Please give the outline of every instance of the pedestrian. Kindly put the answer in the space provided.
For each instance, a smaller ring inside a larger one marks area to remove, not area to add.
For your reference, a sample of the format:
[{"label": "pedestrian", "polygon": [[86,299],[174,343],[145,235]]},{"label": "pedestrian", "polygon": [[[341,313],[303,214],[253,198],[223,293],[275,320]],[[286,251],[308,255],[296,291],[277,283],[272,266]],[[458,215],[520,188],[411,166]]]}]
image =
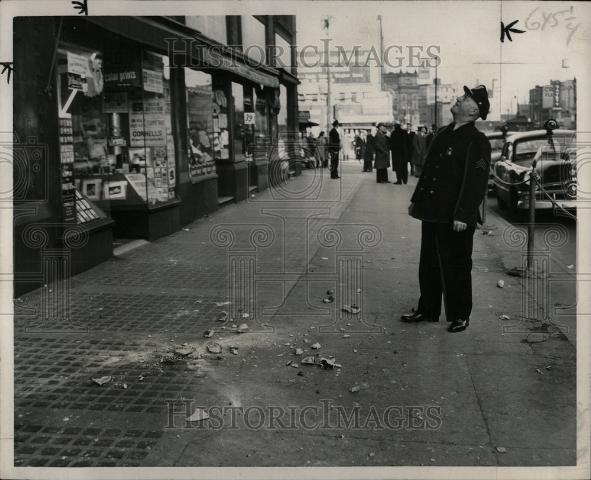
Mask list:
[{"label": "pedestrian", "polygon": [[324,131],[321,131],[318,136],[316,140],[316,166],[325,168],[327,166],[326,153],[326,148],[327,140]]},{"label": "pedestrian", "polygon": [[364,156],[363,157],[364,161],[364,165],[363,172],[372,172],[372,166],[374,159],[375,147],[374,149],[375,137],[370,130],[367,135],[365,142]]},{"label": "pedestrian", "polygon": [[425,158],[426,152],[426,127],[419,127],[417,133],[414,137],[413,142],[413,147],[412,160],[413,170],[410,172],[416,177],[420,177],[422,170]]},{"label": "pedestrian", "polygon": [[332,122],[333,127],[329,133],[328,147],[330,158],[330,169],[331,179],[336,179],[340,178],[338,174],[339,156],[339,152],[341,149],[341,143],[340,136],[338,132],[337,127],[340,125],[337,119]]},{"label": "pedestrian", "polygon": [[437,321],[440,314],[442,293],[444,301],[446,318],[451,323],[447,331],[458,332],[467,329],[472,308],[472,293],[471,276],[473,239],[476,223],[482,223],[479,206],[484,197],[487,186],[491,152],[490,142],[475,126],[475,120],[479,117],[485,119],[490,109],[486,86],[480,85],[472,89],[464,86],[464,96],[458,97],[451,110],[454,122],[440,130],[433,139],[422,174],[411,199],[409,215],[422,221],[421,247],[419,269],[420,298],[417,309],[400,317],[404,322]]},{"label": "pedestrian", "polygon": [[388,168],[390,165],[390,159],[388,139],[385,135],[387,131],[385,124],[380,122],[377,126],[377,132],[374,141],[375,162],[376,174],[376,183],[388,183]]},{"label": "pedestrian", "polygon": [[407,162],[402,173],[403,177],[403,183],[406,184],[408,179],[408,164],[410,164],[410,171],[411,175],[414,175],[414,165],[412,161],[414,156],[416,132],[412,131],[412,127],[409,123],[407,126],[407,140],[408,144],[407,153]]},{"label": "pedestrian", "polygon": [[363,157],[363,151],[364,143],[363,139],[359,133],[360,132],[356,132],[354,139],[355,154],[356,158],[360,163]]},{"label": "pedestrian", "polygon": [[311,131],[306,134],[306,150],[305,148],[306,156],[306,163],[311,165],[314,169],[316,165],[316,140],[313,135]]},{"label": "pedestrian", "polygon": [[404,183],[406,183],[408,177],[403,174],[407,171],[408,145],[407,133],[402,129],[400,124],[396,123],[390,137],[390,148],[392,156],[392,166],[393,170],[396,174],[396,180],[395,184],[401,184],[404,179]]}]

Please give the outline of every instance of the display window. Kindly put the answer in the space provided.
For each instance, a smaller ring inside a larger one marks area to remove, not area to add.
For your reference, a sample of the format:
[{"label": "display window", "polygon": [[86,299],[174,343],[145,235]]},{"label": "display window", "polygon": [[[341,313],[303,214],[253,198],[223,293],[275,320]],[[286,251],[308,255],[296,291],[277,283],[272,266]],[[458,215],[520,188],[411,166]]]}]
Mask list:
[{"label": "display window", "polygon": [[218,89],[214,89],[213,102],[213,127],[214,149],[214,157],[223,160],[228,160],[230,157],[229,151],[230,145],[229,146],[230,139],[228,125],[228,104],[227,97],[224,90],[220,88]]},{"label": "display window", "polygon": [[105,57],[102,52],[63,44],[58,51],[57,63],[58,109],[60,124],[60,151],[62,162],[62,192],[64,208],[64,220],[71,221],[75,211],[78,223],[83,223],[93,210],[99,216],[105,211],[120,208],[162,204],[175,198],[176,175],[174,146],[171,128],[171,113],[168,57],[136,48],[110,52]]},{"label": "display window", "polygon": [[[187,109],[187,129],[188,137],[187,142],[189,165],[189,175],[192,181],[216,172],[215,161],[216,156],[220,157],[221,153],[219,148],[215,149],[214,118],[214,99],[211,75],[206,73],[185,68],[185,78]],[[219,125],[219,113],[216,117]]]}]

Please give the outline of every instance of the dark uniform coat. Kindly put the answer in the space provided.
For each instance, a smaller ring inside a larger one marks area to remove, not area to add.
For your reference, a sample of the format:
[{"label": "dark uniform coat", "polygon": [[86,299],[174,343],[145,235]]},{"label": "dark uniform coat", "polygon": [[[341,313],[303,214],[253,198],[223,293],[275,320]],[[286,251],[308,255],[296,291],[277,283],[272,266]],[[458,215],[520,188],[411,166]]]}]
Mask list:
[{"label": "dark uniform coat", "polygon": [[388,168],[390,164],[388,141],[387,137],[378,131],[376,134],[374,141],[375,161],[375,169],[381,169]]},{"label": "dark uniform coat", "polygon": [[407,132],[399,128],[395,128],[390,135],[390,148],[392,152],[392,156],[393,168],[398,171],[406,167],[406,163],[409,158],[409,145]]},{"label": "dark uniform coat", "polygon": [[332,153],[338,153],[340,149],[340,136],[336,128],[333,127],[329,132],[328,151]]},{"label": "dark uniform coat", "polygon": [[491,150],[490,142],[471,122],[453,131],[453,123],[439,130],[432,141],[421,176],[411,199],[413,204],[412,217],[428,222],[451,223],[455,220],[460,221],[472,226],[481,221],[479,207],[484,197],[488,180]]}]

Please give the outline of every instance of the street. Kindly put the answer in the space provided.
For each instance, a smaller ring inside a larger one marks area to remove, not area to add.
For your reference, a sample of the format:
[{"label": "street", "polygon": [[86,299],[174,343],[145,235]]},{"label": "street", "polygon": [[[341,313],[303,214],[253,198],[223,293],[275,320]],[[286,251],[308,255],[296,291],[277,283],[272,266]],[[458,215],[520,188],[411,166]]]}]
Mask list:
[{"label": "street", "polygon": [[[565,244],[549,250],[550,273],[532,288],[528,281],[506,273],[522,263],[523,249],[503,236],[518,219],[499,211],[491,197],[485,225],[475,233],[473,261],[474,306],[469,329],[453,335],[446,331],[447,322],[404,324],[398,318],[417,304],[420,223],[407,215],[407,206],[417,179],[411,178],[408,185],[375,184],[375,173],[362,173],[358,162],[345,162],[339,181],[328,179],[328,170],[304,170],[302,175],[193,222],[184,229],[113,258],[64,282],[33,291],[15,300],[15,466],[447,466],[559,466],[576,464],[576,338],[574,305],[575,221],[557,219],[569,234]],[[65,292],[65,302],[55,303],[55,292]],[[541,285],[549,298],[535,297]]]}]

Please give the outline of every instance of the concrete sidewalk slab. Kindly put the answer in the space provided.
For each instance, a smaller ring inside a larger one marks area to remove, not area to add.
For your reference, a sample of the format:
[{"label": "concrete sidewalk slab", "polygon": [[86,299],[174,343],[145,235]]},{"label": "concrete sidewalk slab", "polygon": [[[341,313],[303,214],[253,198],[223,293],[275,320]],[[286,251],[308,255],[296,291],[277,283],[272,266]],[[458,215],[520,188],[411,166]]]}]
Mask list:
[{"label": "concrete sidewalk slab", "polygon": [[[52,463],[131,466],[144,465],[211,466],[398,465],[574,465],[576,441],[576,351],[557,328],[543,330],[539,321],[522,318],[522,282],[504,275],[505,250],[498,237],[476,233],[473,276],[474,310],[469,329],[456,335],[445,331],[448,322],[409,325],[399,322],[399,315],[417,304],[420,224],[405,213],[413,185],[375,184],[375,175],[358,173],[356,166],[344,165],[342,181],[322,180],[317,197],[309,198],[319,174],[310,170],[287,183],[288,191],[265,191],[241,204],[231,205],[183,230],[114,259],[71,279],[71,321],[81,328],[76,332],[64,331],[63,319],[39,317],[43,299],[40,290],[24,296],[16,317],[15,399],[18,429],[16,456],[20,465]],[[329,420],[361,410],[364,425],[320,428],[288,428],[275,424],[257,429],[241,420],[237,428],[228,428],[230,410],[218,419],[185,428],[188,408],[256,408],[269,422],[270,409],[286,414],[322,408],[330,401]],[[332,355],[342,368],[331,369],[302,365],[296,347],[308,354]],[[401,424],[374,429],[367,417],[372,410],[379,417],[395,411]],[[174,357],[174,345],[195,345],[196,355]],[[113,375],[113,381],[101,387],[91,383],[90,376]],[[530,333],[547,333],[542,343],[523,343]],[[41,443],[61,442],[55,452],[42,453]],[[208,353],[206,346],[215,341],[222,347],[221,355]],[[341,312],[344,305],[359,305],[360,314]],[[247,322],[250,333],[236,334],[236,325]],[[335,303],[322,303],[328,289],[334,291]],[[100,430],[88,433],[66,429],[87,427]],[[225,321],[216,320],[222,311],[229,313]],[[495,287],[502,274],[506,288]],[[170,425],[171,401],[177,404]],[[208,329],[215,330],[211,339],[203,336]]]}]

